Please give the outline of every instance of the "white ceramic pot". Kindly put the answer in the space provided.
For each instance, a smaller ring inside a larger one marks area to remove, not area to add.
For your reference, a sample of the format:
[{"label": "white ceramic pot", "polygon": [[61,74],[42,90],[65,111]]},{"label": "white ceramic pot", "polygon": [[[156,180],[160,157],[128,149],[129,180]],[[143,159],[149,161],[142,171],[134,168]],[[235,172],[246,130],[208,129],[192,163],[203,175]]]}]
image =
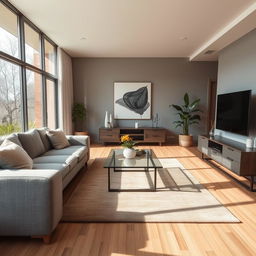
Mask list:
[{"label": "white ceramic pot", "polygon": [[136,151],[134,149],[128,148],[124,148],[123,153],[124,157],[127,158],[135,158],[136,154]]}]

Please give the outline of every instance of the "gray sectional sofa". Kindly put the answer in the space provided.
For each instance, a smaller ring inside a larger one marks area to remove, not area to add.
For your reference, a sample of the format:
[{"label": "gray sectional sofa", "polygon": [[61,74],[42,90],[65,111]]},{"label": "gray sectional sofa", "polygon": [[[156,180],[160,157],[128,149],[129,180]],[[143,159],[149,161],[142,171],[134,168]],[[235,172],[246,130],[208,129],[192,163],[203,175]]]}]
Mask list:
[{"label": "gray sectional sofa", "polygon": [[63,203],[62,198],[63,190],[70,182],[73,178],[86,164],[89,158],[90,142],[88,136],[67,136],[70,146],[63,149],[53,149],[49,140],[46,134],[46,128],[32,130],[25,133],[19,133],[8,136],[8,139],[15,143],[21,145],[33,160],[33,169],[22,169],[14,170],[0,169],[0,236],[33,236],[47,238],[56,227],[62,216],[62,209]]}]

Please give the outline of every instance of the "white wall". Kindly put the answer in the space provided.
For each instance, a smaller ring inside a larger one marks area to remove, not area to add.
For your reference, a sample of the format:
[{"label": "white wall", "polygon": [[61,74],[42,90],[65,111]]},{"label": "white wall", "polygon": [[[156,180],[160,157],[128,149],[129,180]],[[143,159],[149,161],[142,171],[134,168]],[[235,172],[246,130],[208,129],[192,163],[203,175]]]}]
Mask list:
[{"label": "white wall", "polygon": [[[255,109],[256,107],[255,101],[256,95],[256,30],[252,31],[237,41],[222,50],[219,56],[218,73],[218,83],[217,94],[220,94],[238,91],[247,90],[252,90],[252,110],[250,115],[249,132],[249,136],[255,136],[255,129],[256,125],[255,121],[256,113]],[[230,138],[238,141],[244,143],[247,137],[226,132],[220,130],[216,130],[214,134],[220,135],[224,137]]]}]

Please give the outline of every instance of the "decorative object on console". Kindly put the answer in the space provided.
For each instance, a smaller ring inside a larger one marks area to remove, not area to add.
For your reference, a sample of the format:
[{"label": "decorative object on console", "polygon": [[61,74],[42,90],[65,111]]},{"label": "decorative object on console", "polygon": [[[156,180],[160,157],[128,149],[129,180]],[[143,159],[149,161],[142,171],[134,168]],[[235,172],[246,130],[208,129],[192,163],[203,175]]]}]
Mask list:
[{"label": "decorative object on console", "polygon": [[254,148],[256,148],[256,137],[254,137],[253,149]]},{"label": "decorative object on console", "polygon": [[139,124],[136,120],[135,122],[135,128],[138,129],[139,128]]},{"label": "decorative object on console", "polygon": [[178,111],[178,113],[180,120],[176,121],[174,121],[174,124],[176,124],[176,128],[178,127],[182,127],[183,131],[183,135],[179,135],[179,145],[182,146],[187,147],[192,146],[193,142],[193,136],[189,134],[189,127],[194,124],[198,124],[201,119],[199,115],[194,113],[199,112],[198,106],[201,99],[197,99],[191,103],[190,104],[190,99],[188,93],[185,93],[184,98],[184,104],[180,106],[173,104],[169,106],[171,106]]},{"label": "decorative object on console", "polygon": [[121,145],[124,147],[123,154],[125,158],[134,158],[136,156],[136,152],[134,148],[134,147],[136,144],[135,140],[134,142],[133,140],[129,135],[125,135],[121,137]]},{"label": "decorative object on console", "polygon": [[87,131],[83,131],[83,124],[86,118],[86,109],[83,103],[76,103],[73,105],[72,112],[72,119],[74,123],[75,127],[75,132],[73,132],[77,135],[85,133],[88,134],[88,132]]},{"label": "decorative object on console", "polygon": [[249,137],[251,138],[247,138],[246,141],[246,147],[249,148],[253,148],[254,144],[253,138]]},{"label": "decorative object on console", "polygon": [[156,115],[153,117],[152,122],[152,127],[158,128],[158,124],[160,119],[159,120],[159,116],[157,112]]},{"label": "decorative object on console", "polygon": [[209,136],[212,137],[214,136],[214,132],[215,122],[213,121],[211,125],[211,128],[209,132]]},{"label": "decorative object on console", "polygon": [[109,121],[109,115],[107,110],[105,113],[104,127],[106,128],[110,128]]},{"label": "decorative object on console", "polygon": [[114,127],[113,118],[112,114],[110,112],[109,117],[109,128],[113,128]]},{"label": "decorative object on console", "polygon": [[151,82],[114,82],[114,119],[151,119]]}]

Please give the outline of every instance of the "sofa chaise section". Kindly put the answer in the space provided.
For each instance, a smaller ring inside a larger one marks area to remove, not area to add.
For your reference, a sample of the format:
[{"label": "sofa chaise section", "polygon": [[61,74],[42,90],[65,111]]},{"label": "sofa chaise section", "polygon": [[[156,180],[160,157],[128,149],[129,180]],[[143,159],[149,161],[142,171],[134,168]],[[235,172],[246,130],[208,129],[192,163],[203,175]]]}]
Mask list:
[{"label": "sofa chaise section", "polygon": [[[23,169],[13,170],[0,169],[0,235],[5,236],[29,236],[47,238],[57,226],[62,216],[62,210],[63,202],[62,198],[63,190],[81,169],[86,165],[89,158],[90,141],[88,136],[66,136],[71,146],[61,149],[53,149],[47,140],[46,134],[43,129],[35,130],[25,135],[21,141],[18,139],[19,135],[14,134],[10,136],[15,143],[19,143],[24,149],[28,149],[27,153],[33,155],[33,169],[27,170]],[[41,140],[34,148],[34,144],[39,139]],[[25,136],[28,140],[23,140]],[[44,150],[41,149],[44,144]]]}]

